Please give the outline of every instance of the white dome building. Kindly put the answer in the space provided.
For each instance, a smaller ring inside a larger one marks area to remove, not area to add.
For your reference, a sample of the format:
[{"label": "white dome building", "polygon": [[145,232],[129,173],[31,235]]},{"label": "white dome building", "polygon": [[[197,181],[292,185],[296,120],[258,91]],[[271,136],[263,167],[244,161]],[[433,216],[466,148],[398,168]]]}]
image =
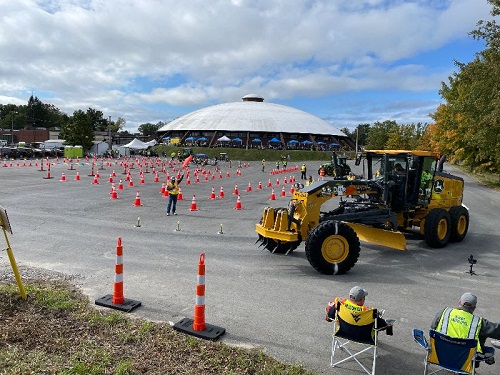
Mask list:
[{"label": "white dome building", "polygon": [[329,123],[306,112],[282,105],[269,103],[264,103],[264,99],[254,94],[250,94],[243,97],[241,102],[226,103],[203,108],[187,114],[172,121],[158,130],[158,134],[161,139],[178,139],[182,144],[197,143],[209,146],[215,146],[223,142],[230,142],[233,146],[249,148],[256,147],[292,148],[311,148],[311,146],[327,149],[334,147],[354,148],[353,142],[341,131]]}]

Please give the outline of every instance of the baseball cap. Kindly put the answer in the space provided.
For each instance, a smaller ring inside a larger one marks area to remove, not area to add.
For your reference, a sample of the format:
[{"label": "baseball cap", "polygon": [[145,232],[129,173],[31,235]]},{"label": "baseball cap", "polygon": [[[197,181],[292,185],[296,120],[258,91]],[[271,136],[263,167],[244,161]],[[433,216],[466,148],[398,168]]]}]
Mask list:
[{"label": "baseball cap", "polygon": [[368,295],[368,292],[364,289],[358,286],[352,287],[349,293],[350,299],[357,302],[361,301],[364,297]]},{"label": "baseball cap", "polygon": [[477,303],[477,297],[471,293],[467,292],[462,295],[460,299],[460,303],[465,306],[468,306],[475,307]]},{"label": "baseball cap", "polygon": [[176,179],[175,176],[172,176],[170,179],[173,181]]}]

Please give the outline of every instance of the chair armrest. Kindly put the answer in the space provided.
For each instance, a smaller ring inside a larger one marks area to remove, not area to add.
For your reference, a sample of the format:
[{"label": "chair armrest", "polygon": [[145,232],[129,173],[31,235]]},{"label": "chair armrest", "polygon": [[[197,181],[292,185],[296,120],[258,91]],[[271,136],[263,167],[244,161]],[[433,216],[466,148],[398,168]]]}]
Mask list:
[{"label": "chair armrest", "polygon": [[426,350],[429,350],[429,346],[424,333],[422,330],[417,329],[413,329],[413,336],[415,341]]}]

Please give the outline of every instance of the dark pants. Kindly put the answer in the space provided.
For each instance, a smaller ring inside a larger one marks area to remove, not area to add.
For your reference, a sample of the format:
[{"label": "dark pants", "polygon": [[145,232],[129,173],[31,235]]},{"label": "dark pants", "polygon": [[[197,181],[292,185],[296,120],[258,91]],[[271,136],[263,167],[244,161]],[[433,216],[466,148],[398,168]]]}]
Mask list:
[{"label": "dark pants", "polygon": [[167,213],[170,213],[171,207],[172,209],[172,213],[175,213],[176,211],[176,206],[178,195],[176,194],[169,194],[169,199],[167,207]]},{"label": "dark pants", "polygon": [[301,171],[301,181],[303,179],[307,179],[306,175],[306,171]]}]

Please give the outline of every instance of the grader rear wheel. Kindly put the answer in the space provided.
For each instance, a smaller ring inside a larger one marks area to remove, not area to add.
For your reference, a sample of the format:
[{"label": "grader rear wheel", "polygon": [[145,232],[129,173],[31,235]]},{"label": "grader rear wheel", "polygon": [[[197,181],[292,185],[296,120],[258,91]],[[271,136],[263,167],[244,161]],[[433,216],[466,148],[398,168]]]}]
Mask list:
[{"label": "grader rear wheel", "polygon": [[354,230],[345,223],[331,220],[322,222],[313,229],[310,235],[306,240],[305,249],[308,260],[312,267],[321,273],[329,275],[336,274],[343,274],[347,272],[354,266],[358,259],[360,251],[360,245],[359,240]]},{"label": "grader rear wheel", "polygon": [[449,213],[450,215],[451,225],[450,242],[461,242],[465,237],[467,233],[469,225],[469,213],[466,207],[462,206],[455,206],[450,209]]},{"label": "grader rear wheel", "polygon": [[450,238],[451,228],[451,223],[450,214],[446,210],[442,209],[432,209],[429,213],[425,219],[424,228],[424,238],[427,244],[431,247],[437,248],[441,248],[446,246]]}]

